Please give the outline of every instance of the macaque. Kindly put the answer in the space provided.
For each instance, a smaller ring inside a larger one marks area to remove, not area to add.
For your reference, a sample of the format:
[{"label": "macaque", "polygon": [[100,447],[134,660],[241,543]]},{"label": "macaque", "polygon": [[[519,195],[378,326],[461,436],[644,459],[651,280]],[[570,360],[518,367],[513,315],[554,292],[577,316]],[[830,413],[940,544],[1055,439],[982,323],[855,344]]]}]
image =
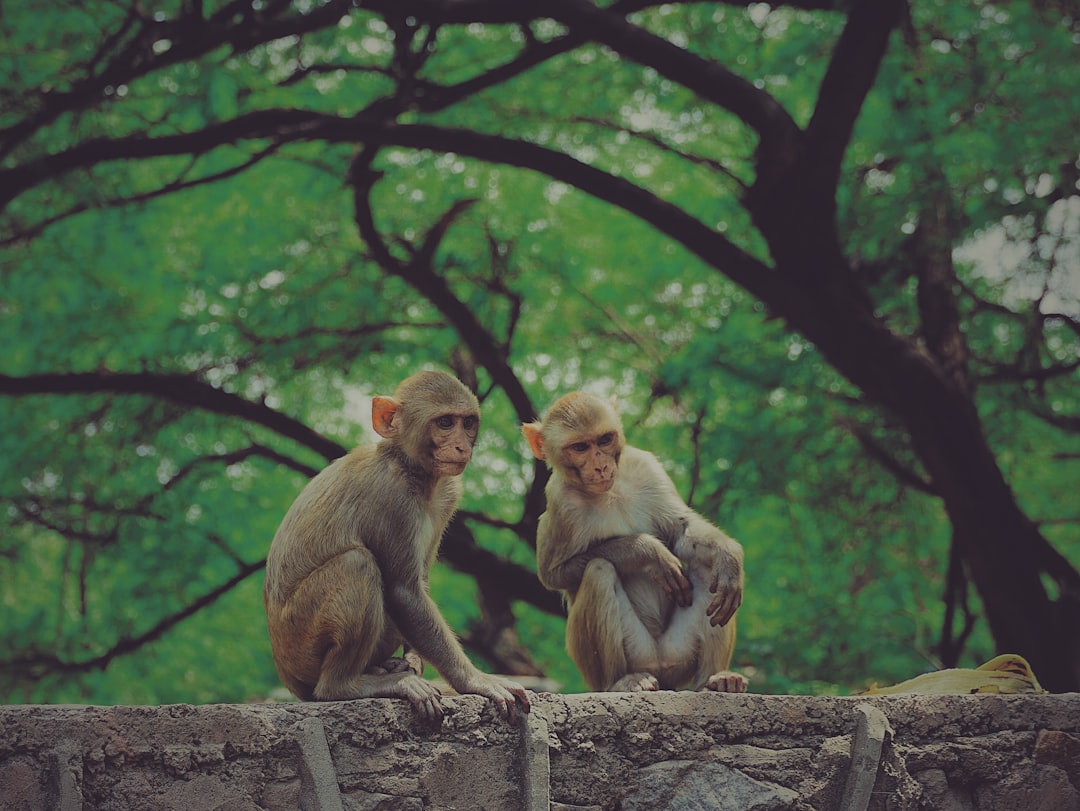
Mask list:
[{"label": "macaque", "polygon": [[543,420],[521,426],[533,454],[553,471],[546,488],[547,507],[539,522],[537,541],[538,576],[546,588],[563,591],[568,605],[566,648],[592,691],[647,691],[685,687],[724,692],[746,692],[746,677],[728,670],[735,641],[735,614],[743,599],[742,547],[687,506],[655,456],[626,444],[621,421],[611,402],[577,391],[556,400]]},{"label": "macaque", "polygon": [[273,655],[279,675],[290,691],[303,700],[344,700],[368,697],[405,697],[428,720],[438,720],[443,715],[439,689],[421,677],[426,658],[456,691],[490,697],[503,717],[513,718],[518,708],[527,712],[530,704],[522,685],[480,672],[470,661],[428,593],[428,575],[446,527],[455,511],[462,491],[459,477],[470,461],[480,422],[478,400],[462,383],[446,373],[426,371],[413,375],[400,384],[392,397],[378,396],[372,402],[372,425],[382,439],[374,446],[359,447],[328,466],[310,481],[286,514],[272,542],[267,561],[264,596]]}]

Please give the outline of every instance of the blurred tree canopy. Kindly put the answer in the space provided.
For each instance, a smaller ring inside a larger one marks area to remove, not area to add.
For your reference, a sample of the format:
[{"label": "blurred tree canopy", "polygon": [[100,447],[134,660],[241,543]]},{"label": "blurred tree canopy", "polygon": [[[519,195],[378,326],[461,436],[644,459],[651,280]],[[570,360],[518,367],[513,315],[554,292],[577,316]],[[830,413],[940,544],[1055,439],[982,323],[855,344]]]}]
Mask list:
[{"label": "blurred tree canopy", "polygon": [[370,434],[367,402],[419,367],[450,368],[479,393],[485,410],[481,438],[431,591],[482,667],[584,686],[564,654],[560,602],[536,582],[532,547],[545,474],[528,456],[517,426],[580,386],[619,398],[630,441],[658,453],[688,501],[744,543],[748,579],[735,662],[758,692],[848,691],[1006,652],[1025,654],[1048,689],[1080,690],[1080,195],[1076,124],[1080,119],[1080,15],[1070,1],[796,0],[786,3],[553,0],[220,0],[25,2],[0,8],[0,618],[0,696],[7,701],[165,702],[246,700],[276,689],[261,603],[262,562],[277,524],[308,476]]}]

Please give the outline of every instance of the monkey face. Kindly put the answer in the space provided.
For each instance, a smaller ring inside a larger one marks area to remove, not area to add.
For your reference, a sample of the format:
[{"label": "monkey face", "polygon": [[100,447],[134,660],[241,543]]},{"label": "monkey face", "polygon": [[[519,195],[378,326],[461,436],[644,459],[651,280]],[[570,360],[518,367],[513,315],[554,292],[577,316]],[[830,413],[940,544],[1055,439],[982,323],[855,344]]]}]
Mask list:
[{"label": "monkey face", "polygon": [[563,446],[562,455],[564,466],[578,480],[585,491],[592,494],[602,494],[608,492],[614,484],[617,471],[620,451],[619,434],[615,431],[608,431],[598,436],[583,438]]},{"label": "monkey face", "polygon": [[571,392],[555,402],[542,422],[522,424],[522,432],[536,458],[544,461],[563,478],[570,487],[589,495],[601,495],[611,490],[614,484],[620,458],[625,441],[620,420],[613,403],[584,392]]},{"label": "monkey face", "polygon": [[439,476],[454,476],[462,473],[471,459],[472,449],[477,437],[480,418],[474,414],[442,414],[429,422],[430,449],[434,472]]}]

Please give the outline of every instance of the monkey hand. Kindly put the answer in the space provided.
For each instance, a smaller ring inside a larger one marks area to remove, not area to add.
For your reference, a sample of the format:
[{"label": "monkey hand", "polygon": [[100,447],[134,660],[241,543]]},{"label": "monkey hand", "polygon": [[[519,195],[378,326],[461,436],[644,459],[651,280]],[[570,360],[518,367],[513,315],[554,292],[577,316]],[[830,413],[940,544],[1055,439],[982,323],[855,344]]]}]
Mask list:
[{"label": "monkey hand", "polygon": [[415,709],[419,713],[428,721],[432,722],[441,721],[444,713],[441,703],[441,693],[434,685],[411,672],[404,672],[397,684],[396,693],[410,702]]},{"label": "monkey hand", "polygon": [[689,528],[689,517],[683,513],[657,519],[656,530],[656,536],[663,541],[668,548],[675,550],[678,545],[684,544]]},{"label": "monkey hand", "polygon": [[678,606],[683,607],[689,606],[692,602],[692,589],[690,581],[687,577],[679,558],[658,541],[656,558],[646,565],[646,572]]},{"label": "monkey hand", "polygon": [[523,712],[528,713],[531,707],[527,694],[523,686],[517,683],[500,677],[487,674],[478,671],[464,683],[454,687],[461,693],[467,693],[485,696],[494,702],[499,713],[507,720],[515,720],[519,706]]},{"label": "monkey hand", "polygon": [[733,567],[732,562],[722,557],[714,566],[711,573],[709,591],[714,595],[706,609],[712,626],[724,626],[733,618],[742,601],[743,593],[743,585],[741,571],[737,566]]}]

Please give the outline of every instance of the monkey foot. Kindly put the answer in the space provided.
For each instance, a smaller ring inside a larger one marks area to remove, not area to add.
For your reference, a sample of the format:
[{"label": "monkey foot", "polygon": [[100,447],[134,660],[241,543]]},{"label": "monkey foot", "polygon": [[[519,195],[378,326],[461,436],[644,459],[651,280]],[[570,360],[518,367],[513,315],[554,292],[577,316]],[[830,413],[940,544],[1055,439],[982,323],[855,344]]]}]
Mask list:
[{"label": "monkey foot", "polygon": [[656,677],[646,672],[638,672],[625,675],[617,681],[611,688],[611,692],[634,692],[659,691],[659,683]]},{"label": "monkey foot", "polygon": [[423,662],[416,654],[410,652],[401,657],[391,657],[380,664],[369,667],[364,673],[371,675],[383,675],[395,673],[411,672],[419,676],[423,671]]},{"label": "monkey foot", "polygon": [[709,691],[735,693],[746,693],[748,688],[748,679],[741,674],[731,671],[723,671],[711,675],[698,691]]}]

